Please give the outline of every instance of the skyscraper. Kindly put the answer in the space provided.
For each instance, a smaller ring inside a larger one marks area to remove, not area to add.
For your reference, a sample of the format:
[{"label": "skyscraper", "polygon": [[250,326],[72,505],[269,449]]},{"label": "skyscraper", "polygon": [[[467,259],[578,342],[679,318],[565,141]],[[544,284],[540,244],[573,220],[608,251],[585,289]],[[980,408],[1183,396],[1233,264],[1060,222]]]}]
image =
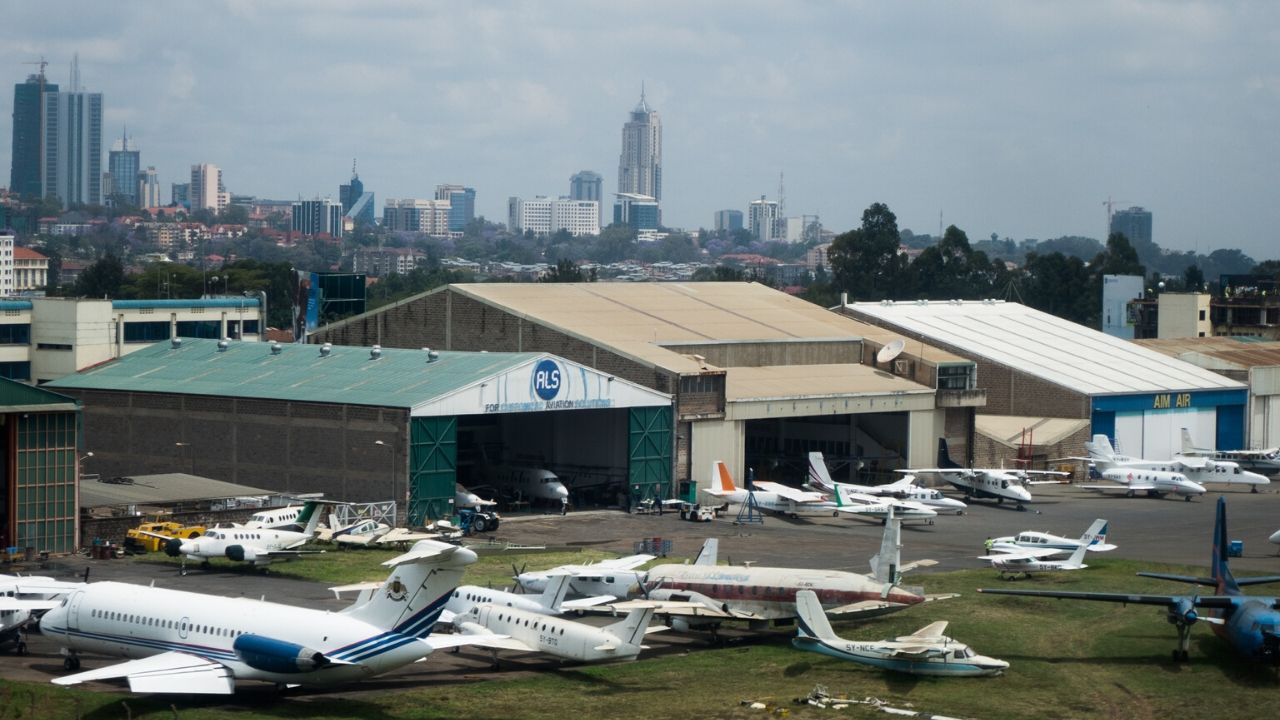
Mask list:
[{"label": "skyscraper", "polygon": [[58,85],[46,81],[42,66],[39,74],[29,76],[25,83],[16,84],[14,91],[12,150],[12,161],[9,188],[12,192],[26,196],[39,196],[43,194],[42,179],[42,158],[44,154],[43,112],[45,107],[43,96],[48,93],[58,93]]},{"label": "skyscraper", "polygon": [[1152,213],[1141,207],[1134,206],[1128,209],[1115,212],[1111,217],[1110,233],[1121,233],[1129,240],[1131,245],[1147,244],[1152,241]]},{"label": "skyscraper", "polygon": [[581,201],[596,201],[600,210],[599,225],[604,226],[603,207],[604,203],[603,192],[603,177],[598,173],[584,169],[570,177],[570,199]]},{"label": "skyscraper", "polygon": [[103,97],[101,93],[88,93],[80,90],[78,60],[73,60],[71,75],[71,91],[65,92],[44,92],[42,194],[46,197],[58,197],[65,207],[74,204],[100,204],[102,200],[102,139]]},{"label": "skyscraper", "polygon": [[769,201],[762,195],[759,200],[751,201],[749,208],[749,229],[752,235],[762,242],[769,242],[777,238],[778,202]]},{"label": "skyscraper", "polygon": [[292,230],[307,236],[326,234],[338,239],[343,236],[343,212],[341,204],[332,202],[328,198],[294,202],[292,209]]},{"label": "skyscraper", "polygon": [[150,166],[143,170],[139,170],[137,181],[138,206],[144,208],[155,208],[161,205],[158,175],[155,167]]},{"label": "skyscraper", "polygon": [[456,185],[443,184],[437,186],[435,199],[450,202],[448,228],[451,233],[461,233],[475,217],[474,207],[476,191],[472,188]]},{"label": "skyscraper", "polygon": [[339,200],[342,206],[344,213],[348,213],[359,199],[363,193],[363,184],[360,180],[357,172],[355,159],[353,159],[352,177],[349,184],[340,185],[339,190]]},{"label": "skyscraper", "polygon": [[743,229],[743,213],[738,210],[727,209],[715,212],[715,227],[716,231],[726,231],[731,232]]},{"label": "skyscraper", "polygon": [[218,166],[209,164],[198,164],[192,166],[189,192],[190,210],[208,209],[219,211],[224,208],[229,201],[229,195],[225,190],[222,180],[222,174]]},{"label": "skyscraper", "polygon": [[659,114],[648,107],[642,86],[641,100],[630,114],[630,119],[624,126],[622,132],[622,149],[620,157],[617,193],[651,196],[656,201],[661,201],[662,179],[661,175],[662,155],[662,132]]},{"label": "skyscraper", "polygon": [[135,145],[131,147],[127,132],[122,134],[120,141],[113,144],[108,156],[108,171],[112,179],[113,186],[111,193],[117,200],[134,207],[142,206],[139,195],[140,152]]}]

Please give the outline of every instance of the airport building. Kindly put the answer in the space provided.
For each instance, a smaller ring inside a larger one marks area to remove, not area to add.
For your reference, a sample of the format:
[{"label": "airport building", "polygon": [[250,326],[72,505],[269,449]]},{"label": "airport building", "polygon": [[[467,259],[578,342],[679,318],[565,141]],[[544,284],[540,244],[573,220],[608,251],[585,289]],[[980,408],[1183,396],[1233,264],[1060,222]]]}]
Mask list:
[{"label": "airport building", "polygon": [[0,553],[11,546],[22,552],[29,548],[36,552],[67,553],[77,549],[79,506],[77,493],[80,461],[78,431],[80,426],[79,407],[72,398],[21,383],[0,379],[0,464]]},{"label": "airport building", "polygon": [[897,336],[878,327],[847,318],[756,283],[583,283],[575,284],[463,284],[446,286],[318,329],[310,340],[344,345],[549,353],[674,397],[673,478],[705,486],[713,460],[723,460],[740,481],[750,467],[758,478],[798,484],[806,475],[807,452],[817,450],[856,467],[855,458],[885,469],[934,465],[937,437],[956,437],[964,449],[971,442],[974,410],[985,402],[985,395],[975,384],[974,361],[918,343],[881,353]]},{"label": "airport building", "polygon": [[565,470],[583,483],[629,487],[636,501],[671,493],[671,396],[547,352],[462,352],[225,341],[193,339],[161,342],[48,385],[83,402],[85,447],[94,452],[94,470],[102,476],[182,472],[282,493],[319,492],[339,501],[382,501],[393,498],[406,507],[410,524],[453,515],[455,483],[477,478],[480,462],[527,460]]},{"label": "airport building", "polygon": [[[1021,425],[1032,432],[1049,417],[1084,420],[1074,437],[1056,438],[1054,450],[1034,455],[1049,455],[1069,448],[1068,455],[1082,455],[1082,444],[1092,434],[1110,435],[1120,452],[1140,457],[1165,458],[1180,448],[1182,427],[1221,450],[1244,447],[1248,388],[1244,383],[1014,302],[960,301],[868,302],[843,304],[840,313],[887,329],[913,341],[928,343],[975,361],[977,365],[977,386],[986,391],[985,415],[1022,418]],[[992,435],[1008,438],[1008,423],[1001,423]],[[978,416],[978,432],[982,432],[982,416]],[[1022,444],[1039,445],[1038,438]]]}]

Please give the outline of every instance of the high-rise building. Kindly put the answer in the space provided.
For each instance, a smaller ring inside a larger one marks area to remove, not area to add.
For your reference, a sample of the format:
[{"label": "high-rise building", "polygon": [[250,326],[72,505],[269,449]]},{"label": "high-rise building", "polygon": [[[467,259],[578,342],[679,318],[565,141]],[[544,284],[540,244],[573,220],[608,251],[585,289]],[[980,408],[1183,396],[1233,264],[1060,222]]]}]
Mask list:
[{"label": "high-rise building", "polygon": [[449,231],[453,233],[460,233],[464,231],[467,225],[475,219],[475,201],[476,191],[472,188],[459,185],[442,184],[437,186],[436,190],[435,199],[449,202],[450,206],[449,217]]},{"label": "high-rise building", "polygon": [[407,199],[388,199],[384,208],[383,227],[391,231],[417,232],[437,237],[446,237],[449,233],[449,215],[450,205],[446,200]]},{"label": "high-rise building", "polygon": [[142,206],[139,195],[140,152],[136,146],[131,144],[126,131],[112,147],[108,155],[108,171],[112,180],[112,187],[108,193],[108,200],[114,200],[136,207]]},{"label": "high-rise building", "polygon": [[221,211],[229,204],[230,196],[225,190],[222,177],[222,172],[218,166],[210,164],[198,164],[191,167],[191,181],[189,191],[189,206],[191,210],[208,209],[216,211]]},{"label": "high-rise building", "polygon": [[16,194],[35,197],[43,195],[42,171],[44,152],[44,127],[45,93],[58,93],[58,84],[47,82],[42,68],[39,74],[29,76],[25,83],[15,84],[14,93],[11,168],[9,189]]},{"label": "high-rise building", "polygon": [[171,204],[189,209],[191,208],[190,197],[191,187],[190,183],[171,183]]},{"label": "high-rise building", "polygon": [[[101,93],[82,92],[74,90],[69,92],[45,92],[43,196],[60,198],[64,206],[75,204],[102,204],[102,135],[103,97]],[[79,83],[73,81],[73,88]]]},{"label": "high-rise building", "polygon": [[343,234],[343,210],[340,203],[335,203],[328,198],[294,202],[292,208],[292,230],[306,236],[327,235],[336,238],[341,238]]},{"label": "high-rise building", "polygon": [[738,210],[727,209],[715,212],[715,231],[721,231],[733,232],[743,229],[743,213]]},{"label": "high-rise building", "polygon": [[656,201],[661,201],[662,181],[661,169],[662,163],[662,130],[659,114],[648,107],[642,87],[641,99],[630,115],[630,119],[624,126],[622,132],[622,149],[620,157],[617,192],[649,196]]},{"label": "high-rise building", "polygon": [[631,225],[638,233],[650,233],[656,231],[660,223],[658,204],[655,197],[631,193],[618,193],[614,208],[613,222],[617,224]]},{"label": "high-rise building", "polygon": [[595,201],[600,209],[599,223],[602,227],[605,223],[603,213],[604,200],[603,191],[603,178],[600,174],[593,171],[583,170],[571,176],[569,197],[573,200],[586,201]]},{"label": "high-rise building", "polygon": [[339,190],[339,199],[344,213],[349,212],[364,192],[363,188],[363,184],[360,180],[357,172],[355,160],[353,159],[352,177],[349,184],[340,185]]},{"label": "high-rise building", "polygon": [[574,236],[599,235],[599,203],[589,200],[575,200],[567,197],[553,198],[538,196],[531,200],[523,200],[517,197],[511,197],[508,202],[508,227],[514,233],[517,229],[542,235],[546,235],[563,230]]},{"label": "high-rise building", "polygon": [[778,202],[768,201],[763,194],[759,200],[751,201],[748,214],[749,228],[752,235],[758,240],[765,242],[773,241],[777,236]]},{"label": "high-rise building", "polygon": [[12,295],[15,290],[14,258],[15,236],[6,230],[0,230],[0,296]]},{"label": "high-rise building", "polygon": [[142,208],[155,208],[161,206],[158,176],[155,166],[149,166],[144,170],[140,170],[137,177],[136,190],[138,201],[138,206]]},{"label": "high-rise building", "polygon": [[1152,242],[1152,213],[1141,207],[1135,206],[1125,210],[1116,211],[1111,218],[1110,233],[1121,233],[1135,246]]}]

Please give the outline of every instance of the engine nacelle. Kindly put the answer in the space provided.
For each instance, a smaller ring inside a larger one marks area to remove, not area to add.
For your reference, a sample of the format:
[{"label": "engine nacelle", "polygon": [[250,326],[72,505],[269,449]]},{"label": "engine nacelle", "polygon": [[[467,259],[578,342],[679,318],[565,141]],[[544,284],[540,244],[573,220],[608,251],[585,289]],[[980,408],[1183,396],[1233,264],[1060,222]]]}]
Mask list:
[{"label": "engine nacelle", "polygon": [[242,545],[231,545],[226,547],[225,552],[225,556],[234,561],[241,562],[255,562],[257,558],[256,552],[251,548],[247,548]]},{"label": "engine nacelle", "polygon": [[1170,605],[1168,611],[1168,621],[1173,624],[1184,625],[1190,625],[1195,623],[1198,619],[1198,615],[1196,611],[1194,601],[1189,598],[1179,598]]},{"label": "engine nacelle", "polygon": [[250,667],[267,672],[282,673],[292,673],[309,672],[330,664],[330,660],[318,651],[296,644],[252,634],[245,634],[237,637],[232,644],[238,658]]},{"label": "engine nacelle", "polygon": [[170,557],[177,557],[181,555],[181,548],[183,544],[183,540],[180,538],[172,538],[165,541],[163,545],[163,549],[166,555]]}]

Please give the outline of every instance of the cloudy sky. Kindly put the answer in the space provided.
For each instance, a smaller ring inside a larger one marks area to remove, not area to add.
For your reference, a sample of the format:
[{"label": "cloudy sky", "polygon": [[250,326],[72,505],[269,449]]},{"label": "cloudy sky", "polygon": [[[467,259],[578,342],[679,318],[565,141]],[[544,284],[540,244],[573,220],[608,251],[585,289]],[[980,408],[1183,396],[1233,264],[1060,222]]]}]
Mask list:
[{"label": "cloudy sky", "polygon": [[[504,221],[506,197],[567,194],[569,175],[588,168],[604,175],[606,193],[615,192],[621,127],[644,85],[664,127],[664,221],[687,229],[712,225],[714,211],[776,194],[783,172],[788,215],[815,214],[837,232],[854,227],[870,202],[886,202],[904,227],[923,234],[954,223],[976,240],[994,233],[1015,239],[1105,235],[1107,198],[1153,211],[1155,240],[1168,249],[1205,251],[1237,246],[1256,259],[1280,257],[1277,174],[1280,170],[1280,62],[1280,4],[1265,2],[750,2],[411,2],[385,1],[69,2],[8,3],[0,29],[0,80],[7,89],[33,71],[25,62],[47,58],[50,79],[66,87],[72,54],[79,52],[82,85],[105,94],[106,134],[117,138],[126,123],[147,165],[157,166],[165,192],[198,161],[218,164],[232,192],[284,199],[336,195],[357,157],[361,179],[379,198],[432,197],[436,183],[463,183],[477,188],[478,213]],[[0,120],[0,167],[10,167],[12,94],[5,88]]]}]

